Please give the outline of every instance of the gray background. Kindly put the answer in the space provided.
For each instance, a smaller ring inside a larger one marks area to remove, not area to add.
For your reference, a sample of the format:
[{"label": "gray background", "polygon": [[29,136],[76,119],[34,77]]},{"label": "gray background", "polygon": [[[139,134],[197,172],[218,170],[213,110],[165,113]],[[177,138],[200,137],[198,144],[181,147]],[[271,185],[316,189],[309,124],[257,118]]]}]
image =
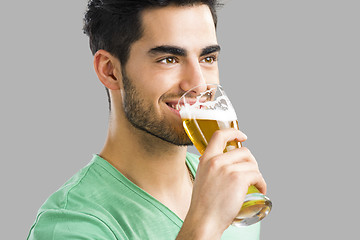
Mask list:
[{"label": "gray background", "polygon": [[[262,239],[338,239],[347,235],[349,239],[357,239],[359,184],[358,169],[359,121],[359,95],[358,90],[360,54],[359,2],[346,0],[258,1],[241,1],[231,0],[219,13],[218,35],[222,50],[220,64],[222,83],[233,101],[239,118],[240,128],[250,137],[245,145],[252,150],[268,183],[268,195],[274,203],[272,214],[262,222]],[[107,125],[107,102],[104,90],[93,70],[87,37],[82,34],[82,16],[86,6],[86,0],[76,1],[72,0],[52,1],[47,0],[23,1],[2,1],[0,9],[1,76],[0,91],[1,117],[0,131],[1,149],[1,239],[25,239],[34,220],[38,209],[47,197],[90,160],[92,154],[100,151],[105,140]]]}]

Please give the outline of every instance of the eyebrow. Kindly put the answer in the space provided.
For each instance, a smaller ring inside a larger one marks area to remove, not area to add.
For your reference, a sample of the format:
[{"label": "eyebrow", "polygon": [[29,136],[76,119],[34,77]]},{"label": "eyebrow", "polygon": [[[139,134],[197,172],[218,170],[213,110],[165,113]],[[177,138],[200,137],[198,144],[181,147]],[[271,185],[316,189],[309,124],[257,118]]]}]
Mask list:
[{"label": "eyebrow", "polygon": [[214,45],[210,46],[203,48],[201,53],[200,56],[204,56],[215,52],[220,52],[221,49],[219,45]]},{"label": "eyebrow", "polygon": [[[158,46],[150,49],[148,52],[150,55],[163,54],[165,53],[180,56],[185,56],[187,55],[187,51],[183,48],[175,46],[167,45],[161,45],[163,46]],[[202,49],[200,56],[204,56],[215,52],[220,52],[221,49],[219,45],[212,45]]]},{"label": "eyebrow", "polygon": [[151,55],[161,54],[166,53],[181,56],[186,56],[187,53],[185,49],[179,47],[166,45],[161,45],[163,46],[158,46],[151,49],[147,52]]}]

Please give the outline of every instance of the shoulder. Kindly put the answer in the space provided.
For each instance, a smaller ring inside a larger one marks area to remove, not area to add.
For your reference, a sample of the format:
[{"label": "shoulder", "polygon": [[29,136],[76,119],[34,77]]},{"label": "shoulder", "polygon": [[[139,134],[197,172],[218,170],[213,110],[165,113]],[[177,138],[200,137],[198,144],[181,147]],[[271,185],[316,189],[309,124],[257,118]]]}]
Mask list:
[{"label": "shoulder", "polygon": [[91,215],[79,212],[62,209],[49,209],[39,213],[35,223],[34,224],[31,229],[27,239],[29,240],[48,239],[117,239],[116,236],[120,233],[115,233],[107,224],[96,217]]},{"label": "shoulder", "polygon": [[[115,186],[113,182],[119,183],[113,176],[111,172],[111,168],[94,156],[90,163],[79,171],[72,177],[61,187],[48,198],[38,211],[37,218],[30,231],[28,239],[80,239],[117,239],[113,236],[124,236],[124,240],[126,237],[121,228],[114,220],[111,214],[105,208],[109,196],[104,193],[112,193]],[[87,238],[92,235],[94,238]],[[119,188],[118,184],[115,188]]]},{"label": "shoulder", "polygon": [[76,195],[80,193],[77,193],[83,189],[89,189],[86,187],[84,188],[84,185],[89,185],[88,182],[89,177],[89,173],[94,167],[94,161],[92,160],[88,165],[81,169],[74,175],[68,180],[57,190],[51,195],[49,197],[41,207],[39,211],[40,212],[44,211],[48,209],[66,209],[68,205],[69,199],[71,199],[71,196],[75,194]]}]

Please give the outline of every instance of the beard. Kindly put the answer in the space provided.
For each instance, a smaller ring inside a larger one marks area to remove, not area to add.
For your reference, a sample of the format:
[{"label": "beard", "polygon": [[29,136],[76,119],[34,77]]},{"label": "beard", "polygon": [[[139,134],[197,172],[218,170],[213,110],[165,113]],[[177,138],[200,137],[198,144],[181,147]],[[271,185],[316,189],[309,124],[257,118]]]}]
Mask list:
[{"label": "beard", "polygon": [[129,122],[136,128],[161,139],[172,144],[179,146],[184,146],[193,145],[182,126],[176,126],[176,123],[161,117],[157,115],[154,106],[148,101],[142,98],[140,94],[132,83],[131,79],[128,78],[124,69],[122,69],[123,83],[124,87],[124,91],[123,102],[125,115]]}]

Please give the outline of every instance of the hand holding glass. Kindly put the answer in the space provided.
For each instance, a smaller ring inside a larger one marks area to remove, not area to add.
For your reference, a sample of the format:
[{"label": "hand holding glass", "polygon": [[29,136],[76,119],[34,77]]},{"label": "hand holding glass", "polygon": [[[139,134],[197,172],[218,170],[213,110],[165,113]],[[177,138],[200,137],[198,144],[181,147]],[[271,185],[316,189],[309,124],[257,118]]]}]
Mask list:
[{"label": "hand holding glass", "polygon": [[[180,113],[185,130],[191,140],[200,153],[203,154],[213,133],[218,130],[228,128],[232,128],[239,129],[236,114],[229,100],[221,86],[216,84],[206,84],[195,87],[188,91],[180,98],[179,103]],[[249,189],[242,206],[237,216],[233,221],[233,225],[238,227],[250,225],[260,221],[270,213],[272,206],[270,199],[261,193],[259,191],[255,186],[251,186]],[[224,152],[241,147],[241,143],[236,141],[228,142]]]}]

